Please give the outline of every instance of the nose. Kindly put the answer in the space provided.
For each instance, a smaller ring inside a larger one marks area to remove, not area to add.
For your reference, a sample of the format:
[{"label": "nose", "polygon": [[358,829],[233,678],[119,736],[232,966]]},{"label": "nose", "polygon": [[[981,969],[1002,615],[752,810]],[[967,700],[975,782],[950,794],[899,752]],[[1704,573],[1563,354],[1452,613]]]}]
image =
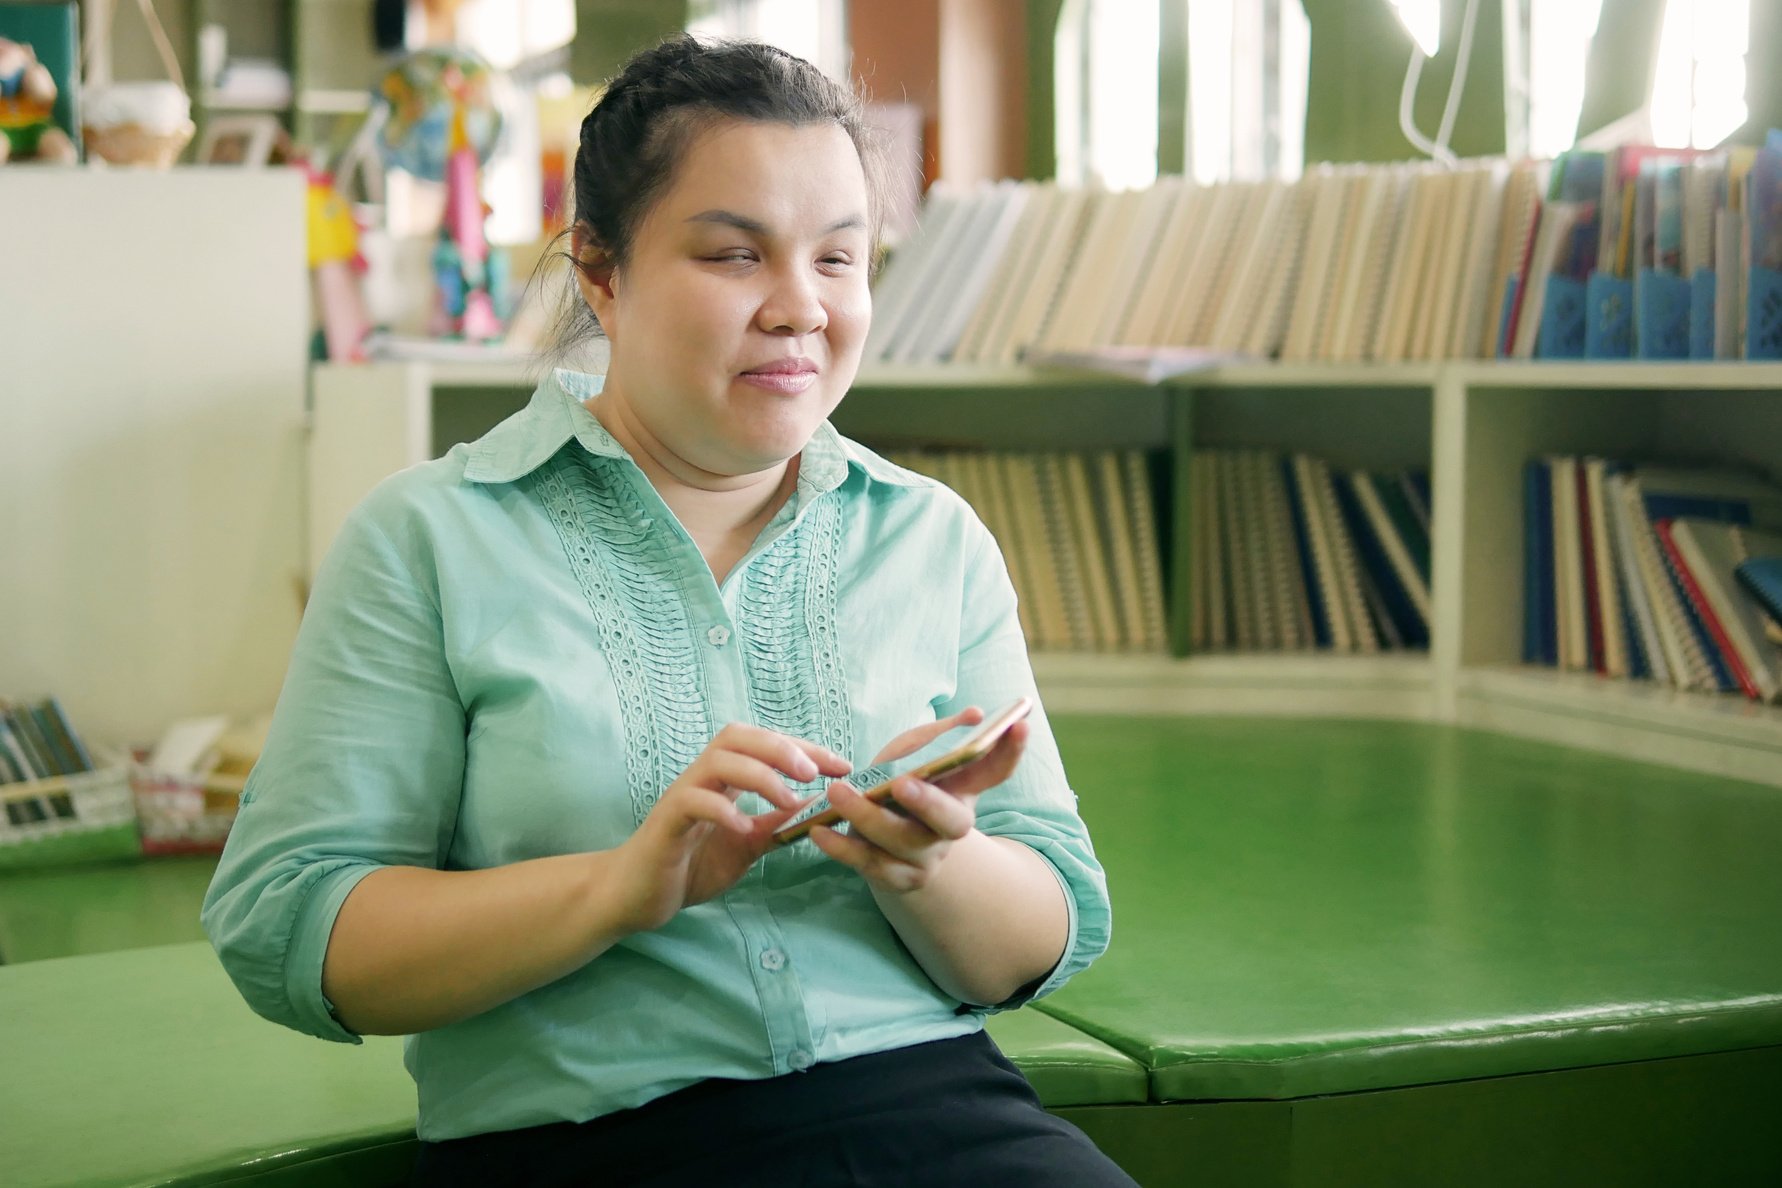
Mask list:
[{"label": "nose", "polygon": [[761,329],[769,333],[794,337],[821,332],[827,326],[828,315],[820,295],[817,278],[808,267],[792,265],[772,271],[769,288],[759,308],[757,320]]}]

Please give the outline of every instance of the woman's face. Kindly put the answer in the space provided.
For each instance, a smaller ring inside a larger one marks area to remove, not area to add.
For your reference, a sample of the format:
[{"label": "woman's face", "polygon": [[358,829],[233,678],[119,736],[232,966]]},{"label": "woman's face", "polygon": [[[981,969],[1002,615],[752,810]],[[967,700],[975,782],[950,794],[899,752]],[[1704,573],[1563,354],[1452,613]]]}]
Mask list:
[{"label": "woman's face", "polygon": [[686,462],[713,474],[738,475],[764,471],[796,455],[846,393],[856,373],[870,320],[868,194],[861,163],[848,133],[834,124],[802,126],[730,120],[693,135],[671,182],[638,228],[629,261],[611,274],[610,284],[583,286],[611,342],[609,389],[652,436]]}]

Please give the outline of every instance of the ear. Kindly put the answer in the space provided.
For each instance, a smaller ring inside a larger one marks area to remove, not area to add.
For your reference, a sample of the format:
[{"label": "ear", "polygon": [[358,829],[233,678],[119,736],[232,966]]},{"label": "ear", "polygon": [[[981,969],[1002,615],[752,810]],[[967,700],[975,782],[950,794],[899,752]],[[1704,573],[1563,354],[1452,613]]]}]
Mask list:
[{"label": "ear", "polygon": [[571,253],[574,261],[576,285],[583,299],[599,321],[602,329],[609,338],[613,337],[617,304],[615,287],[617,266],[610,253],[598,243],[587,221],[578,221],[571,232]]}]

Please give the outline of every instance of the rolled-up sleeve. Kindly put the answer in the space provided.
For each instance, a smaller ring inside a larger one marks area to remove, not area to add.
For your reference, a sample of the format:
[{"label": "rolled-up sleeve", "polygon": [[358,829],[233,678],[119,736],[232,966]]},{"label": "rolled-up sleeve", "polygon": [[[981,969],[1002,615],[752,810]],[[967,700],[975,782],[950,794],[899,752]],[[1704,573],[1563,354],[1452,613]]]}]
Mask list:
[{"label": "rolled-up sleeve", "polygon": [[1036,688],[1016,608],[1016,596],[999,549],[988,531],[978,528],[979,543],[966,569],[957,676],[953,698],[935,707],[937,716],[946,716],[975,703],[990,714],[1023,694],[1034,699],[1028,742],[1020,765],[1010,779],[979,798],[977,826],[982,833],[1022,841],[1048,862],[1064,891],[1069,917],[1067,940],[1062,958],[1046,978],[990,1010],[1007,1010],[1056,990],[1106,951],[1111,933],[1111,907],[1104,873],[1082,820]]},{"label": "rolled-up sleeve", "polygon": [[338,910],[360,878],[385,865],[437,868],[450,844],[462,785],[466,716],[445,655],[434,570],[425,540],[398,497],[380,489],[351,515],[318,571],[263,753],[247,781],[234,827],[204,901],[201,921],[227,972],[254,1011],[275,1022],[324,1039],[359,1042],[337,1019],[322,991],[323,962]]}]

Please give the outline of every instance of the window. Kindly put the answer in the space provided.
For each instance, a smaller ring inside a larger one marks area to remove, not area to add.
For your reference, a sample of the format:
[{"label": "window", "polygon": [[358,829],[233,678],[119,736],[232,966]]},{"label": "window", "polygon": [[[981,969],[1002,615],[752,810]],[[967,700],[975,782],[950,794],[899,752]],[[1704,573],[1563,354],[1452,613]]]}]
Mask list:
[{"label": "window", "polygon": [[693,0],[687,28],[692,34],[717,37],[744,37],[762,41],[810,61],[830,77],[847,84],[850,66],[846,35],[844,0]]},{"label": "window", "polygon": [[1189,173],[1200,183],[1271,178],[1297,179],[1303,170],[1305,114],[1310,58],[1310,25],[1300,0],[1188,0],[1189,114]]},{"label": "window", "polygon": [[[1646,110],[1652,142],[1665,147],[1712,147],[1740,128],[1747,120],[1746,61],[1749,39],[1749,0],[1666,0],[1658,36],[1653,84]],[[1602,0],[1515,0],[1505,8],[1507,81],[1510,100],[1509,154],[1550,157],[1573,146],[1584,98],[1585,62],[1601,16]],[[1519,109],[1526,114],[1525,141],[1515,119]]]},{"label": "window", "polygon": [[1055,45],[1055,86],[1057,177],[1066,184],[1099,184],[1116,189],[1146,187],[1155,180],[1157,168],[1158,102],[1159,0],[1067,0],[1060,17]]},{"label": "window", "polygon": [[1653,140],[1661,146],[1709,148],[1719,144],[1746,122],[1749,113],[1746,101],[1746,64],[1750,27],[1749,0],[1668,0],[1661,28],[1651,105]]}]

